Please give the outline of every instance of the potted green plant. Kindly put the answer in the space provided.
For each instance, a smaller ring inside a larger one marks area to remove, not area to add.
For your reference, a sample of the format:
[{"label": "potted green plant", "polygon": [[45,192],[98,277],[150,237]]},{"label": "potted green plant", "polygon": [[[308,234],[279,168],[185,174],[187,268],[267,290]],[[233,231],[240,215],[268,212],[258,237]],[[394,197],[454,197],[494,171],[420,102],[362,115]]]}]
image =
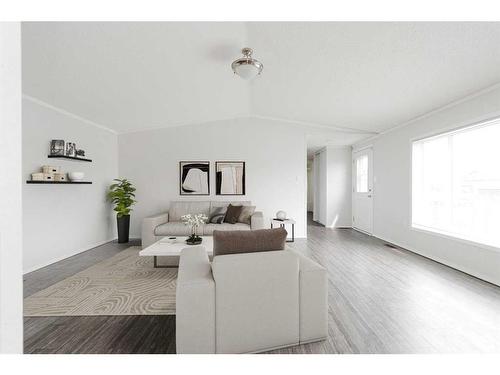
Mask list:
[{"label": "potted green plant", "polygon": [[130,213],[132,204],[136,203],[134,193],[136,190],[127,179],[113,179],[118,182],[112,184],[110,187],[107,195],[109,200],[114,204],[114,210],[117,214],[118,243],[124,243],[129,242]]}]

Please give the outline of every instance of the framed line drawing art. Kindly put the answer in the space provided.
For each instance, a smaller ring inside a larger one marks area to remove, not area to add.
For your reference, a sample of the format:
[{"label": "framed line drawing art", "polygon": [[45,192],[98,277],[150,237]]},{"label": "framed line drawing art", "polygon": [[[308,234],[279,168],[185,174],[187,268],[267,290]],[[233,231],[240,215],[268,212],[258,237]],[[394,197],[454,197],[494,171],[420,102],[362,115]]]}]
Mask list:
[{"label": "framed line drawing art", "polygon": [[246,184],[245,167],[245,161],[216,161],[215,165],[216,179],[216,195],[245,195]]},{"label": "framed line drawing art", "polygon": [[210,195],[210,161],[179,161],[179,191],[180,195]]}]

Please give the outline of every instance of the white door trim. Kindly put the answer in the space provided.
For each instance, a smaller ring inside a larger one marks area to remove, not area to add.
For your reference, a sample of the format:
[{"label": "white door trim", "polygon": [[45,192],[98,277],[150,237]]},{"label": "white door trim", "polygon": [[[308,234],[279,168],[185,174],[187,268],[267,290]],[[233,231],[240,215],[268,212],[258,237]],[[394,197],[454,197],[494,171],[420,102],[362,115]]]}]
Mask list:
[{"label": "white door trim", "polygon": [[[374,222],[373,207],[374,188],[373,157],[373,146],[369,145],[361,149],[353,150],[352,155],[352,208],[352,228],[358,231],[369,235],[373,235],[373,226]],[[371,228],[364,228],[364,229],[356,227],[355,213],[356,215],[356,203],[355,203],[358,198],[356,191],[356,160],[359,156],[367,153],[368,157],[368,187],[367,198],[371,199],[370,208],[368,214]]]}]

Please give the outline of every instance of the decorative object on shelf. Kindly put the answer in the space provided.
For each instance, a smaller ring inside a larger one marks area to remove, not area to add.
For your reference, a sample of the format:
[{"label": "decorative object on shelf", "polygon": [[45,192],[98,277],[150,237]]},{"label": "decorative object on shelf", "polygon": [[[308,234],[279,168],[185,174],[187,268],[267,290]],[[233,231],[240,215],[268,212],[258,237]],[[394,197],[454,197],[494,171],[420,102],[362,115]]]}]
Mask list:
[{"label": "decorative object on shelf", "polygon": [[207,222],[208,218],[205,214],[187,214],[181,216],[181,220],[185,223],[185,225],[191,226],[191,234],[186,241],[187,244],[192,245],[197,245],[202,243],[202,239],[197,233],[197,228],[202,224]]},{"label": "decorative object on shelf", "polygon": [[216,195],[245,195],[245,162],[241,161],[218,161],[215,163],[216,179]]},{"label": "decorative object on shelf", "polygon": [[71,142],[67,142],[66,145],[66,154],[64,155],[71,157],[76,157],[76,144]]},{"label": "decorative object on shelf", "polygon": [[276,219],[281,220],[286,220],[287,215],[285,211],[284,211],[281,210],[276,213]]},{"label": "decorative object on shelf", "polygon": [[45,173],[60,173],[61,169],[61,167],[59,166],[51,166],[45,165],[43,166],[42,167],[42,172]]},{"label": "decorative object on shelf", "polygon": [[181,161],[179,164],[179,183],[180,195],[210,195],[210,190],[209,186],[210,180],[209,175],[210,163],[209,161]]},{"label": "decorative object on shelf", "polygon": [[117,182],[110,185],[107,197],[114,205],[114,210],[117,214],[118,243],[125,243],[129,242],[130,213],[132,205],[136,203],[135,194],[136,189],[133,186],[127,179],[113,179]]},{"label": "decorative object on shelf", "polygon": [[34,172],[36,173],[32,173],[31,176],[32,181],[53,181],[55,176],[55,174],[54,173],[40,172]]},{"label": "decorative object on shelf", "polygon": [[[83,181],[84,176],[84,172],[70,172],[67,174],[61,171],[61,167],[45,165],[41,167],[41,172],[35,172],[31,174],[31,180],[25,181],[28,183],[53,183],[80,184],[91,184],[92,182],[87,181]],[[69,176],[70,181],[67,180]]]},{"label": "decorative object on shelf", "polygon": [[60,157],[70,159],[79,159],[90,162],[93,161],[90,159],[85,159],[85,151],[81,149],[77,149],[75,143],[71,142],[66,142],[63,140],[52,140],[50,148],[50,155],[47,156],[50,158],[55,158]]},{"label": "decorative object on shelf", "polygon": [[253,50],[250,48],[243,48],[242,51],[243,57],[236,60],[232,62],[231,66],[234,73],[238,75],[243,79],[248,80],[260,75],[263,69],[263,64],[256,59],[252,58]]},{"label": "decorative object on shelf", "polygon": [[44,179],[44,173],[38,172],[36,173],[32,173],[31,176],[32,181],[43,181]]},{"label": "decorative object on shelf", "polygon": [[69,171],[68,176],[71,181],[79,182],[77,181],[83,181],[85,175],[84,172],[70,172]]},{"label": "decorative object on shelf", "polygon": [[50,151],[50,155],[57,156],[61,156],[65,155],[65,141],[63,140],[52,140],[51,142]]},{"label": "decorative object on shelf", "polygon": [[67,178],[66,173],[54,173],[54,181],[67,181]]}]

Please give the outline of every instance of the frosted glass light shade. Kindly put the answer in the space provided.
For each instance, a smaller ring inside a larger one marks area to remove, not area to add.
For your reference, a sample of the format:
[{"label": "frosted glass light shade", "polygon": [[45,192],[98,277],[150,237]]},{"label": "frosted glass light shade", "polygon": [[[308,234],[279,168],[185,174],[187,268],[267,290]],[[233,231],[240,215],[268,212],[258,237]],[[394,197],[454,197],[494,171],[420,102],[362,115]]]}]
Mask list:
[{"label": "frosted glass light shade", "polygon": [[234,72],[242,78],[246,80],[252,79],[260,73],[259,69],[254,65],[252,64],[243,64],[235,66],[234,71]]}]

